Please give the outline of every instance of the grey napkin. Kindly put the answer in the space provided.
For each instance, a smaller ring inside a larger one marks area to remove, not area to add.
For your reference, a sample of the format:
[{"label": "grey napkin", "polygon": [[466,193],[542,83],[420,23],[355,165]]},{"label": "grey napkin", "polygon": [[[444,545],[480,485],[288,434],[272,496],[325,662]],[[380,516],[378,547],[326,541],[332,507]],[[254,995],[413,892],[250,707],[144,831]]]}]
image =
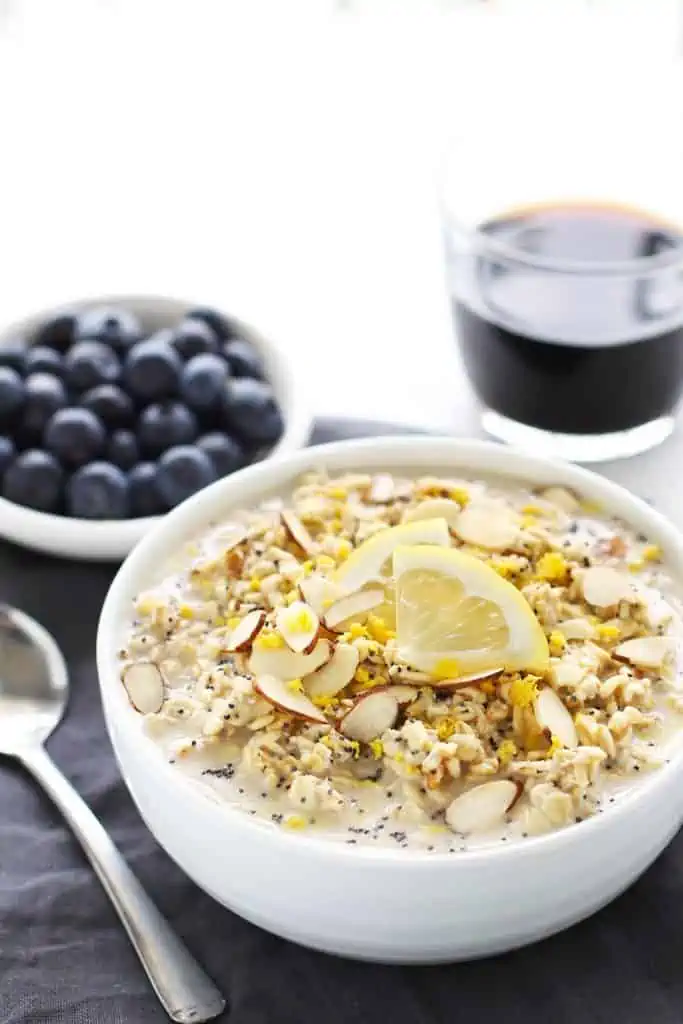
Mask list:
[{"label": "grey napkin", "polygon": [[[19,606],[45,624],[63,648],[71,673],[72,701],[67,718],[49,744],[52,755],[101,820],[157,904],[226,995],[231,1006],[222,1019],[235,1024],[347,1024],[352,1021],[404,1024],[549,1024],[683,1024],[683,976],[678,945],[683,934],[683,842],[679,836],[645,876],[620,899],[588,921],[538,945],[491,960],[440,967],[402,968],[356,963],[312,952],[274,937],[239,919],[198,890],[163,852],[142,823],[119,776],[105,732],[98,695],[93,653],[97,616],[114,569],[107,566],[70,563],[36,555],[6,544],[0,545],[0,599]],[[20,770],[0,760],[0,1024],[163,1024],[166,1020],[115,915],[77,845],[51,805]],[[392,431],[371,424],[321,423],[315,440]]]}]

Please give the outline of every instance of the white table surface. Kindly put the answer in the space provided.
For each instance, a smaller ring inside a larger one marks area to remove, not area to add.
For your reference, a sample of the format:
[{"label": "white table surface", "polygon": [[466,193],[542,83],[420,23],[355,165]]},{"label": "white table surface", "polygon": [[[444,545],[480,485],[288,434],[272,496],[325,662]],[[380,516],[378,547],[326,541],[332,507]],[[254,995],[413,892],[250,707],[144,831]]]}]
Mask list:
[{"label": "white table surface", "polygon": [[[456,355],[444,283],[434,176],[445,139],[454,126],[495,116],[501,89],[541,126],[562,98],[586,104],[597,89],[618,104],[643,104],[658,117],[681,126],[678,0],[621,0],[590,11],[578,0],[540,5],[532,0],[499,0],[442,16],[396,1],[397,17],[332,13],[333,0],[185,0],[5,0],[0,9],[0,185],[2,191],[0,319],[5,322],[51,303],[96,293],[151,292],[195,296],[232,309],[282,341],[309,382],[313,407],[320,413],[392,420],[460,433],[478,433],[476,408]],[[681,433],[652,454],[604,468],[683,523],[683,504],[678,501],[678,466],[683,463]],[[371,0],[347,0],[347,6],[373,10]],[[643,160],[652,158],[643,139]]]}]

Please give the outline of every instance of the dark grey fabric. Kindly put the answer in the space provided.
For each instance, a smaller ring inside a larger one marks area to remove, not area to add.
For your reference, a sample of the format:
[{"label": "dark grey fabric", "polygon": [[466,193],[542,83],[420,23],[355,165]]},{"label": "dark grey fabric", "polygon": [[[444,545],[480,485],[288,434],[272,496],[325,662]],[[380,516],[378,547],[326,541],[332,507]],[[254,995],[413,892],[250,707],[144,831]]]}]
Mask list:
[{"label": "dark grey fabric", "polygon": [[[230,1024],[347,1024],[352,1021],[403,1024],[536,1024],[681,1024],[683,1020],[683,976],[678,945],[683,934],[683,842],[679,836],[649,872],[631,890],[592,919],[536,946],[487,961],[430,968],[396,968],[354,963],[305,950],[267,934],[228,912],[198,890],[158,847],[138,817],[113,762],[100,711],[93,654],[97,616],[113,571],[111,567],[54,560],[0,544],[0,600],[18,605],[43,622],[61,644],[69,664],[73,691],[70,713],[50,743],[50,752],[97,814],[159,906],[230,1000]],[[78,847],[47,800],[23,774],[7,762],[0,762],[0,1024],[162,1024],[166,1020],[115,916]],[[316,440],[381,432],[377,425],[321,423]]]}]

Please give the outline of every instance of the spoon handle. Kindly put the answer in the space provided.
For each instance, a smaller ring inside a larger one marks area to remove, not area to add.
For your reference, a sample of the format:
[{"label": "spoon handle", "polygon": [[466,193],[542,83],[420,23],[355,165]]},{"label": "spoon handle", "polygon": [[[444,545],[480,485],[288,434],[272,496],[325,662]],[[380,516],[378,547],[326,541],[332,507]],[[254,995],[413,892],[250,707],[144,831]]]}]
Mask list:
[{"label": "spoon handle", "polygon": [[41,746],[20,751],[18,757],[55,803],[73,831],[99,878],[122,922],[157,995],[171,1019],[182,1024],[198,1024],[216,1017],[225,1007],[225,1000],[194,959],[153,903],[98,820]]}]

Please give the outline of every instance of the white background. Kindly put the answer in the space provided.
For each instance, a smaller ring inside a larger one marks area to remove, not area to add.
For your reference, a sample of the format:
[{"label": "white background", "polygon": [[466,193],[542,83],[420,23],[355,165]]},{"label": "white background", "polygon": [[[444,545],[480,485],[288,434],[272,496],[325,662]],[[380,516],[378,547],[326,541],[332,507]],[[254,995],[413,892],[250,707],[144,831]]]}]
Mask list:
[{"label": "white background", "polygon": [[[456,356],[444,287],[434,174],[446,137],[466,120],[486,126],[502,93],[539,130],[569,96],[579,110],[598,92],[622,111],[634,102],[680,133],[678,64],[683,48],[677,0],[469,0],[184,0],[0,0],[0,321],[78,296],[121,291],[169,293],[215,301],[281,339],[309,382],[312,403],[318,412],[396,420],[447,429],[475,430],[476,412]],[[656,128],[650,147],[644,139],[642,160],[654,159]]]}]

